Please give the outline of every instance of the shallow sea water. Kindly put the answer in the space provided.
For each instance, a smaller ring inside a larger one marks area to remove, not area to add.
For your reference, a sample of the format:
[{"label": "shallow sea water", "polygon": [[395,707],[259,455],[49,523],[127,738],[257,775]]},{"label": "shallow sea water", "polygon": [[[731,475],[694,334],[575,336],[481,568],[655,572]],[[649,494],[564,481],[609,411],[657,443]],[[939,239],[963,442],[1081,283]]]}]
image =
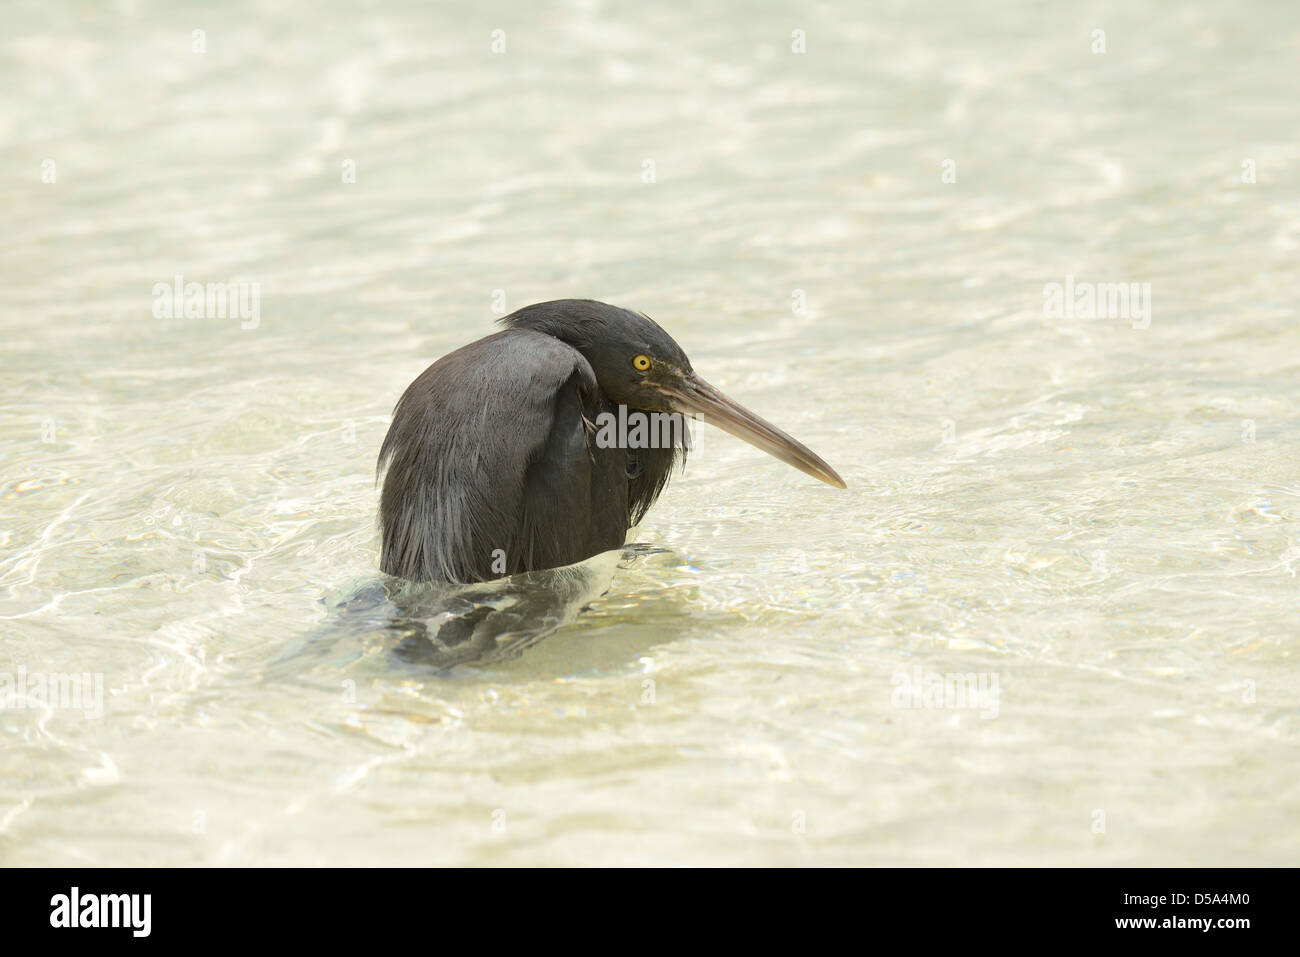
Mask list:
[{"label": "shallow sea water", "polygon": [[[0,697],[0,863],[29,864],[1291,864],[1300,852],[1296,630],[1300,620],[1300,115],[1300,9],[1290,3],[886,4],[654,5],[589,1],[556,6],[375,3],[11,5],[0,41],[0,199],[8,216],[0,242],[0,673],[102,675],[103,714]],[[396,397],[427,363],[493,328],[494,309],[573,295],[643,309],[673,333],[706,378],[825,455],[851,487],[833,490],[704,425],[694,454],[624,552],[589,562],[590,606],[514,657],[443,673],[399,654],[391,627],[347,612],[378,587],[374,460]],[[153,287],[184,280],[259,283],[260,318],[155,318]],[[1150,319],[1047,317],[1044,285],[1149,282]],[[949,674],[997,683],[997,698],[900,708],[899,688]]]}]

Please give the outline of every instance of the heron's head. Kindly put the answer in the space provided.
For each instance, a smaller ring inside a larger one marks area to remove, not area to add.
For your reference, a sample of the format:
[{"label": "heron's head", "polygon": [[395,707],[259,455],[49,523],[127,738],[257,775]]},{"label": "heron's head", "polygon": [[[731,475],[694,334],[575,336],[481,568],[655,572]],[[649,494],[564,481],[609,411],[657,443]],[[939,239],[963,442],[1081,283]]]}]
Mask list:
[{"label": "heron's head", "polygon": [[812,476],[840,489],[847,486],[831,466],[800,442],[732,400],[697,375],[684,351],[656,322],[641,314],[591,300],[560,300],[527,307],[502,320],[513,327],[533,329],[559,338],[580,351],[591,365],[601,389],[613,403],[648,412],[671,412],[703,416],[705,420]]}]

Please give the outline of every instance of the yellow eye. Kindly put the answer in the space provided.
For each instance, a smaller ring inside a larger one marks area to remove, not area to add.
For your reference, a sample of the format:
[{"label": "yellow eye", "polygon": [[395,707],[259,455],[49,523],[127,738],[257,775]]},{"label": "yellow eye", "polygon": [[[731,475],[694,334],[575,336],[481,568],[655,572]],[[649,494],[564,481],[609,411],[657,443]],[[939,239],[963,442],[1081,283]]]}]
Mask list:
[{"label": "yellow eye", "polygon": [[634,357],[633,362],[634,368],[643,372],[649,370],[652,364],[650,359],[646,355],[642,354]]}]

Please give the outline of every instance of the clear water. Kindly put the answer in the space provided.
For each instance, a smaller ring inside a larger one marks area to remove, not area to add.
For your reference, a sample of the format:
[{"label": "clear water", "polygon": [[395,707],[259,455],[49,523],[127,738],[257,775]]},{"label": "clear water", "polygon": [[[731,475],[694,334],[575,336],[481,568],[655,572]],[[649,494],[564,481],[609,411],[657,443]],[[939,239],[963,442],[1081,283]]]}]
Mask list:
[{"label": "clear water", "polygon": [[[1294,3],[883,4],[526,4],[298,3],[11,4],[0,40],[1,370],[0,672],[101,674],[103,715],[8,698],[0,716],[0,861],[6,864],[539,864],[544,863],[1293,864],[1300,850],[1296,631],[1300,618],[1300,265],[1300,10]],[[637,548],[594,562],[592,606],[514,658],[440,674],[398,655],[382,610],[354,621],[345,611],[377,586],[374,459],[396,396],[433,358],[491,330],[494,305],[587,296],[646,310],[674,333],[705,377],[823,453],[851,485],[836,491],[713,431],[640,528]],[[180,274],[188,281],[260,283],[260,320],[154,318],[152,288]],[[1046,317],[1044,285],[1150,282],[1150,321]],[[899,708],[899,682],[954,673],[998,681],[995,705]]]}]

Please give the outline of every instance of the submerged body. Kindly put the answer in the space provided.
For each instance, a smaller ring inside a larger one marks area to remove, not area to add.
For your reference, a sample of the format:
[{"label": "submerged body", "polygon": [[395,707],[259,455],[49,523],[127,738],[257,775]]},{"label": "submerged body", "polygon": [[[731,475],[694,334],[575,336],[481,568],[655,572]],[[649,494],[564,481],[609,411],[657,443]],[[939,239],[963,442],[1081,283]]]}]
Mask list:
[{"label": "submerged body", "polygon": [[572,564],[624,544],[627,534],[657,498],[686,449],[680,444],[656,448],[597,441],[596,421],[625,409],[643,413],[703,413],[718,425],[830,484],[845,487],[833,469],[800,443],[727,399],[695,375],[683,350],[656,324],[645,316],[591,300],[562,300],[528,306],[502,319],[506,329],[460,348],[435,362],[410,385],[399,401],[378,461],[386,471],[380,509],[383,572],[414,581],[472,582]]}]

